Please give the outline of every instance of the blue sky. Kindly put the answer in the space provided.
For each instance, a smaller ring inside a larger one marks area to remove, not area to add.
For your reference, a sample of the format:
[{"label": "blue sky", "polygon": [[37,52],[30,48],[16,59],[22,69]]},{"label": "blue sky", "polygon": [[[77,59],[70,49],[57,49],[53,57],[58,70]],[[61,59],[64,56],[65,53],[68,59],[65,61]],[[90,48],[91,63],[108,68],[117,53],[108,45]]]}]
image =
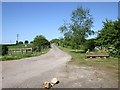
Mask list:
[{"label": "blue sky", "polygon": [[[106,20],[104,19],[112,20],[116,20],[118,17],[118,3],[116,2],[88,2],[90,3],[84,2],[66,2],[68,3],[62,2],[44,2],[20,2],[3,2],[2,5],[2,43],[15,43],[16,39],[16,35],[19,34],[19,40],[22,41],[27,40],[32,41],[36,35],[43,35],[49,40],[53,39],[54,38],[59,38],[63,36],[58,29],[63,23],[64,20],[67,20],[67,22],[71,22],[70,21],[71,12],[79,6],[81,6],[86,9],[90,9],[90,12],[94,19],[94,24],[93,22],[94,27],[92,29],[95,31],[100,30],[103,26],[102,22]],[[95,34],[94,36],[90,36],[89,38],[95,37]]]}]

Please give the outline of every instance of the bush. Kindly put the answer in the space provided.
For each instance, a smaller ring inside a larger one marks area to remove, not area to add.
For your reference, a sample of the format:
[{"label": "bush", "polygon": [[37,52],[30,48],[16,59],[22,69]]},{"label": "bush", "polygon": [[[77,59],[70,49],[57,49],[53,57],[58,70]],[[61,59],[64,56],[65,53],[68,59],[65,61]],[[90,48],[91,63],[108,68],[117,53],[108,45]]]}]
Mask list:
[{"label": "bush", "polygon": [[39,51],[39,52],[43,49],[47,47],[45,46],[49,46],[50,48],[50,42],[42,35],[38,35],[34,38],[33,43],[33,44],[35,48],[34,50]]},{"label": "bush", "polygon": [[22,40],[21,42],[20,40],[18,44],[23,44]]},{"label": "bush", "polygon": [[89,48],[90,51],[94,50],[95,46],[95,42],[94,39],[90,39],[86,41],[85,42],[83,46],[85,51],[87,51]]},{"label": "bush", "polygon": [[2,51],[1,51],[3,56],[8,54],[8,47],[4,45],[2,45]]}]

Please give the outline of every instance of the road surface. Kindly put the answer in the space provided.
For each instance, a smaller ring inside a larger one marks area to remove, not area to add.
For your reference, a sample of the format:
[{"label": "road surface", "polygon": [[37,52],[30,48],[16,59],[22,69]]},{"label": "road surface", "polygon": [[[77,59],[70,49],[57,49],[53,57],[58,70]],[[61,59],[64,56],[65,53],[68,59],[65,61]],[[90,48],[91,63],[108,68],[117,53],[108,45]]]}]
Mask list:
[{"label": "road surface", "polygon": [[[47,54],[46,54],[36,57],[21,59],[22,60],[5,61],[2,62],[2,88],[40,88],[43,82],[46,81],[50,81],[53,77],[54,79],[54,73],[56,73],[56,70],[59,71],[58,69],[65,66],[66,62],[70,60],[71,56],[57,48],[53,43],[50,50]],[[52,74],[52,75],[50,74],[51,72]]]}]

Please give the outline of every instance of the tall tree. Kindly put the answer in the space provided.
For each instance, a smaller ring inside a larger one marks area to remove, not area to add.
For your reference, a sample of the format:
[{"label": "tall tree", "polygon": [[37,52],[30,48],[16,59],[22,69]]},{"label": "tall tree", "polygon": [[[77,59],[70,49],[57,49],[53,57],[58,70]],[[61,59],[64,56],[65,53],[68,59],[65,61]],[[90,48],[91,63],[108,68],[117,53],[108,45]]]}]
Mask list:
[{"label": "tall tree", "polygon": [[70,17],[71,23],[66,23],[65,21],[64,25],[63,25],[58,29],[64,34],[64,38],[69,41],[75,41],[73,42],[77,45],[83,44],[85,40],[85,38],[89,36],[90,35],[94,34],[94,31],[92,30],[91,29],[93,23],[93,19],[91,13],[90,15],[90,10],[88,9],[84,9],[81,7],[79,7],[73,11],[72,14],[71,19]]}]

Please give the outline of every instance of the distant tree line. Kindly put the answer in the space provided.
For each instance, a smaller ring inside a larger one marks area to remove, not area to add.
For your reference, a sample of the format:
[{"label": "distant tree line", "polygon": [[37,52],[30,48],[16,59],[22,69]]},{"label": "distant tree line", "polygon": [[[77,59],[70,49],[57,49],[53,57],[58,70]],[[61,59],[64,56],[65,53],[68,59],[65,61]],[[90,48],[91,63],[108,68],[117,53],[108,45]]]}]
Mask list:
[{"label": "distant tree line", "polygon": [[[31,46],[30,44],[31,48],[33,48],[33,53],[34,51],[39,52],[43,49],[50,48],[50,42],[42,35],[37,35],[34,39],[34,40],[30,42]],[[28,45],[29,43],[29,41],[27,40],[25,40],[24,43],[21,41],[19,41],[19,42],[15,44],[1,45],[0,46],[0,55],[2,55],[3,56],[8,54],[8,50],[9,50],[8,46],[18,46],[19,45],[20,47],[22,44],[22,48],[23,48],[24,45],[23,46],[22,43],[23,44]]]},{"label": "distant tree line", "polygon": [[25,42],[21,41],[16,41],[16,43],[17,45],[22,44],[30,44],[28,43],[32,44],[34,42],[32,41],[29,42],[28,40],[23,41]]},{"label": "distant tree line", "polygon": [[[41,51],[41,49],[50,48],[50,42],[44,37],[46,36],[41,35],[37,35],[32,42],[31,40],[30,43],[31,44],[32,44],[33,51]],[[25,40],[24,43],[21,41],[18,42],[17,45],[25,44],[29,44],[29,41],[27,40]]]}]

